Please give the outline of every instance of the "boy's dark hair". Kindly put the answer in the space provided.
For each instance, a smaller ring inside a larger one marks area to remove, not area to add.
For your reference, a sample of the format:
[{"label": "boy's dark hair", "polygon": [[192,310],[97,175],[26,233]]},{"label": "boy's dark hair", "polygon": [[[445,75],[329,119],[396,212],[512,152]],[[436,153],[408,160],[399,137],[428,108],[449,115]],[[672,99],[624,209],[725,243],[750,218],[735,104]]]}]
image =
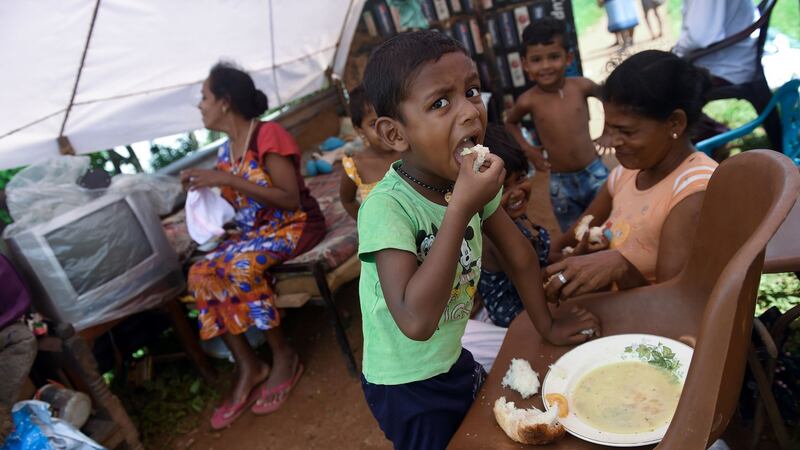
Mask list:
[{"label": "boy's dark hair", "polygon": [[689,127],[696,123],[707,100],[707,94],[711,86],[711,80],[708,72],[671,53],[657,50],[646,50],[632,56],[615,68],[601,88],[601,96],[604,101],[628,108],[635,113],[656,120],[666,120],[674,110],[680,109],[686,113]]},{"label": "boy's dark hair", "polygon": [[371,105],[362,84],[350,91],[349,94],[349,109],[352,122],[355,127],[360,127],[363,120],[368,110],[371,106]]},{"label": "boy's dark hair", "polygon": [[542,18],[533,20],[523,31],[522,36],[522,43],[520,53],[524,56],[526,55],[528,46],[537,45],[549,45],[555,43],[557,37],[561,37],[561,44],[565,50],[568,50],[566,34],[566,26],[564,21],[549,17]]},{"label": "boy's dark hair", "polygon": [[506,129],[504,125],[496,123],[489,123],[487,127],[484,139],[484,145],[489,148],[491,152],[495,154],[502,159],[508,176],[515,172],[520,172],[527,173],[528,169],[528,165],[527,160],[520,145]]},{"label": "boy's dark hair", "polygon": [[400,34],[391,38],[380,45],[371,55],[365,69],[363,85],[370,101],[378,116],[386,116],[400,120],[399,105],[408,98],[408,88],[424,63],[438,61],[445,53],[460,52],[469,56],[463,45],[440,32],[429,30],[424,30]]},{"label": "boy's dark hair", "polygon": [[227,99],[232,109],[248,119],[260,116],[268,107],[268,101],[266,95],[255,87],[253,80],[246,72],[228,62],[219,62],[212,67],[208,77],[210,91],[219,99]]}]

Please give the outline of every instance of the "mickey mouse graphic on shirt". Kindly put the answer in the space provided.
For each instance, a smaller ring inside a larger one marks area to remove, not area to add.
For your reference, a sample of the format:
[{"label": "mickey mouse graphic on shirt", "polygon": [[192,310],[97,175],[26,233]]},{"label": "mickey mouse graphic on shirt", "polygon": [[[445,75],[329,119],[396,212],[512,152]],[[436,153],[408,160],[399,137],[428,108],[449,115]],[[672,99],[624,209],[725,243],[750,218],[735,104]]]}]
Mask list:
[{"label": "mickey mouse graphic on shirt", "polygon": [[[441,323],[468,318],[472,307],[472,300],[476,290],[481,264],[480,258],[475,253],[468,242],[475,238],[475,232],[472,226],[468,226],[460,247],[459,264],[457,268],[457,278],[451,292],[450,298],[440,321]],[[438,229],[435,225],[431,224],[432,232],[428,233],[424,230],[419,230],[416,235],[417,257],[420,264],[424,261],[433,245]]]}]

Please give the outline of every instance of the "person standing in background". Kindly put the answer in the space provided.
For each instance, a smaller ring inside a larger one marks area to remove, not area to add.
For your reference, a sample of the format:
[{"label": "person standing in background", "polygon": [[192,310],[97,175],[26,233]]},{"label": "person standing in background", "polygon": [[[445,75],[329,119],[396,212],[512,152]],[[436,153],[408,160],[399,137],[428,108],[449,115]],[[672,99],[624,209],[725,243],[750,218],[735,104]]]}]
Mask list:
[{"label": "person standing in background", "polygon": [[616,43],[612,46],[617,45],[621,46],[622,51],[633,44],[633,30],[638,24],[638,16],[634,0],[598,0],[598,6],[605,8],[608,20],[608,31],[616,35]]},{"label": "person standing in background", "polygon": [[[659,6],[663,5],[664,0],[641,0],[644,17],[646,23],[653,39],[654,40],[663,36],[663,22],[659,14],[658,9]],[[651,10],[655,17],[659,31],[657,35],[650,21],[650,14]]]},{"label": "person standing in background", "polygon": [[[756,8],[752,0],[684,0],[682,10],[682,22],[680,34],[672,52],[684,58],[692,52],[729,37],[747,28],[756,18]],[[756,75],[756,65],[748,63],[754,60],[757,50],[757,41],[751,35],[730,46],[702,57],[693,62],[696,66],[705,68],[712,74],[712,85],[740,84],[752,81]]]}]

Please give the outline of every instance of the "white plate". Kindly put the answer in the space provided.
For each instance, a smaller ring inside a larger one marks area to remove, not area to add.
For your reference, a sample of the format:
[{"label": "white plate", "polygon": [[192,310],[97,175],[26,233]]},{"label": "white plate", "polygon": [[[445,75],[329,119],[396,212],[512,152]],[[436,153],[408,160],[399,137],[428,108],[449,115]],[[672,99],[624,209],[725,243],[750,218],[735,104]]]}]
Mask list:
[{"label": "white plate", "polygon": [[[679,365],[673,373],[684,383],[694,349],[682,343],[665,337],[642,334],[626,334],[606,337],[590,341],[575,348],[564,355],[550,368],[544,380],[541,393],[543,397],[550,393],[558,393],[567,397],[568,401],[575,386],[582,376],[595,368],[622,361],[640,361],[639,355],[635,352],[625,352],[626,347],[645,344],[655,346],[660,343],[672,350]],[[629,447],[659,443],[668,429],[668,424],[649,432],[625,434],[602,431],[583,421],[571,409],[569,415],[560,421],[569,433],[588,442],[617,447]],[[549,410],[548,403],[544,401],[545,408]]]}]

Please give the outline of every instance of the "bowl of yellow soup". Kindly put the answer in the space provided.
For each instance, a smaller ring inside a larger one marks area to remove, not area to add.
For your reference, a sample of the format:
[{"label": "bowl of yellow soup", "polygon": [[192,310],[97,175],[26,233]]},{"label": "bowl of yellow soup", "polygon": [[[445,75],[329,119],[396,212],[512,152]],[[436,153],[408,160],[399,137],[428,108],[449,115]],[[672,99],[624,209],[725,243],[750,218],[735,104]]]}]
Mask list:
[{"label": "bowl of yellow soup", "polygon": [[[641,334],[627,334],[600,338],[581,345],[562,356],[549,370],[542,385],[542,395],[561,394],[567,399],[570,414],[560,420],[568,432],[583,440],[604,445],[624,447],[658,443],[663,437],[675,412],[692,356],[692,348],[680,342],[664,337]],[[551,407],[545,401],[545,409]]]}]

